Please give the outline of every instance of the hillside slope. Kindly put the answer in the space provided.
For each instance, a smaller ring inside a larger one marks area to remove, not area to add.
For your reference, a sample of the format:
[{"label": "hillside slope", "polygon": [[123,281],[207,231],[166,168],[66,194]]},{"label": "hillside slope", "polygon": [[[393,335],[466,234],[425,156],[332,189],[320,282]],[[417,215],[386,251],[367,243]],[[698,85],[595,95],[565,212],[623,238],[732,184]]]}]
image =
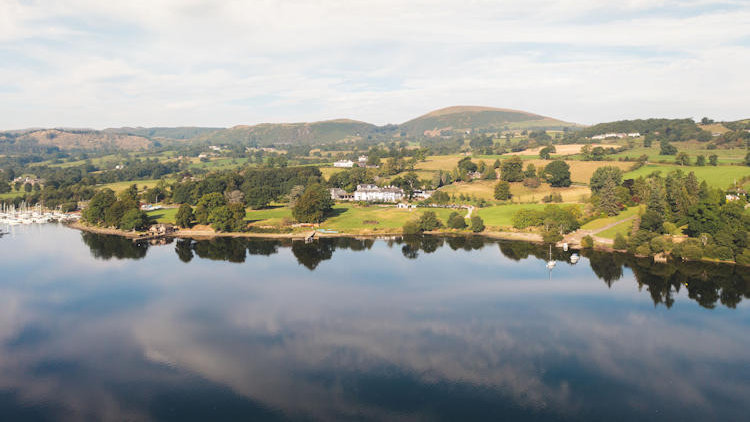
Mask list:
[{"label": "hillside slope", "polygon": [[250,126],[241,125],[200,136],[195,140],[207,140],[220,144],[245,143],[256,143],[260,146],[269,145],[299,144],[328,143],[363,137],[373,133],[377,129],[376,125],[353,120],[342,119],[309,123],[283,123],[275,124],[267,123]]},{"label": "hillside slope", "polygon": [[508,129],[546,129],[560,128],[568,126],[575,126],[574,124],[523,111],[497,108],[474,106],[454,106],[433,111],[399,125],[400,130],[410,136],[438,136],[442,133],[458,133],[468,131],[488,131]]},{"label": "hillside slope", "polygon": [[36,147],[55,147],[61,150],[141,150],[149,148],[152,144],[150,140],[144,137],[86,129],[32,129],[34,130],[7,132],[0,135],[5,142],[16,144],[21,150]]}]

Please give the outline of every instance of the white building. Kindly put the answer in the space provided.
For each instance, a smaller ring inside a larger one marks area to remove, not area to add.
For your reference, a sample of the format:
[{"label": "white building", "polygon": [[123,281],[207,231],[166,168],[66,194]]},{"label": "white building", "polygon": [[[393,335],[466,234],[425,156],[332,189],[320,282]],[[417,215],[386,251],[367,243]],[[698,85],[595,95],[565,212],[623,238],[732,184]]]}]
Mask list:
[{"label": "white building", "polygon": [[358,185],[357,189],[354,193],[354,201],[377,202],[397,202],[404,198],[404,193],[403,189],[392,186],[380,187],[370,184]]},{"label": "white building", "polygon": [[334,162],[333,166],[335,167],[342,168],[352,168],[354,164],[354,162],[350,160],[342,160]]},{"label": "white building", "polygon": [[419,190],[415,190],[413,194],[413,198],[423,200],[427,199],[431,197],[435,191],[433,190],[423,190],[425,191]]},{"label": "white building", "polygon": [[368,157],[369,156],[363,155],[358,157],[358,165],[361,167],[365,167],[367,163]]}]

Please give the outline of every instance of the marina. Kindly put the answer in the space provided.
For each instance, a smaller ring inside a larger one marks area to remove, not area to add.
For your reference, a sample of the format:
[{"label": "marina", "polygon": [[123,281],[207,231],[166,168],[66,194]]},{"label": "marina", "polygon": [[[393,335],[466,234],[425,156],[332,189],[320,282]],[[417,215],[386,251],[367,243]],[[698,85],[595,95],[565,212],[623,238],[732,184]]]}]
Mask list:
[{"label": "marina", "polygon": [[9,232],[10,228],[14,226],[25,225],[53,223],[62,222],[62,223],[76,221],[81,217],[77,214],[64,213],[59,210],[50,210],[45,208],[40,205],[32,206],[28,206],[23,201],[18,207],[4,204],[0,204],[0,237]]}]

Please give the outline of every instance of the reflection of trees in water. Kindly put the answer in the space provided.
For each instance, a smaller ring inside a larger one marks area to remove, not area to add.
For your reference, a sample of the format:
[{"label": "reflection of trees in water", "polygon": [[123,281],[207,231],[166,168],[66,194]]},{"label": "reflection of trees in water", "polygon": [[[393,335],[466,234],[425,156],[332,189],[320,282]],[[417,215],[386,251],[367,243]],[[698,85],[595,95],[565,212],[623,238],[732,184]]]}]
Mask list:
[{"label": "reflection of trees in water", "polygon": [[610,287],[611,287],[614,282],[620,279],[623,275],[623,270],[624,260],[622,255],[618,254],[598,252],[593,252],[586,254],[586,255],[589,260],[592,271]]},{"label": "reflection of trees in water", "polygon": [[[581,254],[588,258],[592,272],[609,287],[623,276],[623,268],[630,268],[640,289],[645,286],[655,305],[663,304],[669,308],[675,303],[674,295],[687,288],[688,297],[704,307],[713,309],[718,303],[733,309],[743,300],[750,298],[750,271],[745,267],[729,265],[692,262],[655,263],[650,259],[640,259],[629,255],[586,251]],[[298,262],[313,271],[322,261],[332,259],[335,249],[348,249],[354,251],[366,251],[373,247],[376,239],[338,238],[323,238],[311,243],[287,240],[250,239],[222,237],[203,241],[177,240],[175,250],[179,259],[187,264],[195,257],[241,263],[245,262],[246,254],[268,256],[278,253],[280,247],[290,247]],[[393,238],[386,241],[388,247],[400,246],[402,254],[409,259],[418,259],[421,253],[432,253],[446,245],[453,250],[478,250],[486,245],[497,244],[501,253],[510,260],[519,261],[532,257],[543,260],[548,259],[549,251],[546,246],[524,242],[496,241],[477,236],[457,236],[447,237],[425,236],[406,236],[402,238]],[[83,232],[81,237],[96,259],[142,259],[147,255],[148,243],[137,243],[122,237]],[[553,248],[553,259],[567,262],[572,253]]]},{"label": "reflection of trees in water", "polygon": [[198,257],[213,260],[221,260],[239,263],[244,262],[246,257],[246,247],[245,240],[240,238],[220,237],[209,240],[194,242],[193,249]]},{"label": "reflection of trees in water", "polygon": [[120,259],[141,259],[145,257],[148,249],[148,244],[144,243],[135,243],[130,239],[119,236],[108,235],[104,235],[86,232],[82,232],[82,240],[90,249],[92,256],[98,259],[108,260],[113,258]]},{"label": "reflection of trees in water", "polygon": [[188,263],[193,259],[194,255],[192,249],[192,239],[180,239],[176,241],[175,250],[177,254],[179,259],[183,262]]},{"label": "reflection of trees in water", "polygon": [[316,242],[306,243],[301,241],[293,242],[291,248],[294,255],[297,259],[299,263],[311,270],[314,270],[322,260],[328,260],[332,258],[335,247],[334,245],[335,241],[331,239],[321,239]]},{"label": "reflection of trees in water", "polygon": [[684,288],[688,290],[688,297],[694,300],[702,307],[713,308],[719,303],[730,308],[735,308],[743,298],[750,298],[750,271],[740,266],[695,262],[682,262],[656,263],[650,258],[637,258],[629,255],[589,252],[585,254],[589,258],[593,272],[608,285],[622,276],[622,268],[627,267],[631,269],[640,288],[646,287],[655,305],[664,304],[668,309],[675,303],[674,295]]}]

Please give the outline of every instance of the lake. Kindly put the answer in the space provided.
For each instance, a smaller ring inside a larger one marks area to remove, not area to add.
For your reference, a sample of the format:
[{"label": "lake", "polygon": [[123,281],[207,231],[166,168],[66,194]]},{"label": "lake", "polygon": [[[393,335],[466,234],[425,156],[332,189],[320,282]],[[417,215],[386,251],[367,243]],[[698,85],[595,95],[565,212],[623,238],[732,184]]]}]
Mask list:
[{"label": "lake", "polygon": [[729,265],[657,264],[625,255],[586,253],[575,266],[569,263],[569,252],[553,251],[558,265],[549,272],[545,266],[549,250],[529,244],[486,240],[478,237],[393,239],[387,240],[323,239],[313,243],[222,238],[209,241],[176,240],[164,245],[135,244],[127,239],[83,233],[57,225],[20,228],[0,240],[0,420],[563,420],[746,420],[750,407],[750,270]]}]

